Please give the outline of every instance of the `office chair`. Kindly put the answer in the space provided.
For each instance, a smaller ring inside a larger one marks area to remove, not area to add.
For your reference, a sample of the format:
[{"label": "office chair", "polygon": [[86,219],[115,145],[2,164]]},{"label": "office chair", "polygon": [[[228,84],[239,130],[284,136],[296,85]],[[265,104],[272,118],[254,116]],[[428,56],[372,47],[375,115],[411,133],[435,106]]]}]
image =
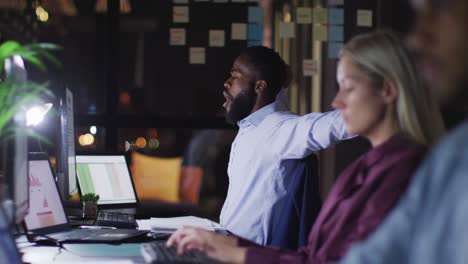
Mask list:
[{"label": "office chair", "polygon": [[321,208],[321,200],[319,192],[318,167],[318,161],[316,154],[312,154],[302,161],[305,167],[303,173],[294,178],[288,193],[286,206],[280,211],[284,217],[277,218],[277,221],[273,222],[272,230],[274,230],[271,241],[267,241],[268,245],[295,250],[307,244],[310,231],[315,220]]}]

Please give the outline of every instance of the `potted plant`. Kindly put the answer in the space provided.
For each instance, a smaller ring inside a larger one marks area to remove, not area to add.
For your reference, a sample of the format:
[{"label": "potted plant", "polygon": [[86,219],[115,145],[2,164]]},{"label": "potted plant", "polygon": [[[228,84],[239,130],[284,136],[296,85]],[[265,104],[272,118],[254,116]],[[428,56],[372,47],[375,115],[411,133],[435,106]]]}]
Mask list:
[{"label": "potted plant", "polygon": [[82,216],[84,218],[95,218],[97,215],[97,202],[100,198],[98,194],[92,193],[88,193],[81,196],[82,206],[82,211],[83,209]]},{"label": "potted plant", "polygon": [[[19,109],[37,100],[42,93],[51,96],[51,92],[47,90],[48,82],[40,84],[33,81],[20,81],[7,78],[0,82],[0,138],[4,139],[11,131],[8,127],[11,120]],[[48,60],[58,65],[60,65],[59,61],[48,51],[52,50],[56,50],[59,48],[56,44],[42,43],[23,45],[15,41],[9,41],[4,42],[0,46],[0,76],[4,76],[5,66],[5,61],[14,57],[15,56],[19,56],[36,67],[42,70],[46,69],[44,62],[44,59]]]},{"label": "potted plant", "polygon": [[[22,78],[16,78],[15,74],[17,69],[12,62],[25,61],[30,63],[40,69],[45,70],[44,59],[59,65],[58,61],[50,52],[50,50],[57,50],[58,46],[51,44],[42,43],[23,45],[15,41],[7,41],[0,44],[0,157],[0,200],[11,220],[13,210],[11,200],[12,199],[11,186],[6,186],[12,182],[8,182],[4,179],[12,179],[13,171],[13,165],[12,152],[15,151],[13,144],[9,144],[9,138],[17,133],[34,136],[40,140],[46,139],[34,133],[29,129],[24,129],[22,124],[19,130],[14,128],[12,121],[16,114],[26,110],[25,108],[35,102],[39,102],[42,95],[53,96],[47,89],[48,84],[44,83],[40,84],[26,79],[26,73],[24,69]],[[7,62],[11,64],[12,74],[5,75],[5,67]]]}]

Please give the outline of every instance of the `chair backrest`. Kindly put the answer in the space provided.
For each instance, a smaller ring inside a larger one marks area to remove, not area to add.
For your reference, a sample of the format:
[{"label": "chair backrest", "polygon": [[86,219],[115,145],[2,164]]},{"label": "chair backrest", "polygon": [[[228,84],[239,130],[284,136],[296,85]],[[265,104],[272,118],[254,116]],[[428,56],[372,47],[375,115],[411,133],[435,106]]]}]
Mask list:
[{"label": "chair backrest", "polygon": [[138,197],[140,201],[149,200],[160,200],[172,202],[177,202],[180,200],[179,193],[179,185],[180,181],[182,157],[168,158],[153,157],[134,152],[132,154],[132,162],[131,167],[132,175]]},{"label": "chair backrest", "polygon": [[286,206],[282,210],[283,217],[276,219],[273,223],[272,229],[274,233],[271,239],[267,244],[273,246],[295,250],[303,246],[308,244],[308,237],[314,222],[321,208],[321,199],[319,194],[318,165],[316,154],[312,154],[301,161],[305,163],[303,173],[294,178],[291,184],[291,188],[289,188],[288,193]]},{"label": "chair backrest", "polygon": [[179,187],[179,197],[181,201],[189,202],[194,204],[198,204],[201,185],[203,174],[204,173],[202,168],[197,166],[182,166],[181,171],[181,175]]}]

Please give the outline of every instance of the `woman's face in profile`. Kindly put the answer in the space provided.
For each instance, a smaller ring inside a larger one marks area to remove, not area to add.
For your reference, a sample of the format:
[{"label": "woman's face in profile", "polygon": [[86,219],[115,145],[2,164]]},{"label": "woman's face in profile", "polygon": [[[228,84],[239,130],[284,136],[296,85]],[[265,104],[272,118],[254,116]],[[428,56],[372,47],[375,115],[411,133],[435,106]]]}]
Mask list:
[{"label": "woman's face in profile", "polygon": [[347,133],[352,134],[357,134],[365,137],[371,135],[377,131],[384,119],[387,106],[383,99],[380,87],[374,87],[368,76],[358,67],[352,62],[348,55],[344,54],[339,61],[337,72],[337,81],[339,85],[339,90],[331,105],[340,111],[346,126]]}]

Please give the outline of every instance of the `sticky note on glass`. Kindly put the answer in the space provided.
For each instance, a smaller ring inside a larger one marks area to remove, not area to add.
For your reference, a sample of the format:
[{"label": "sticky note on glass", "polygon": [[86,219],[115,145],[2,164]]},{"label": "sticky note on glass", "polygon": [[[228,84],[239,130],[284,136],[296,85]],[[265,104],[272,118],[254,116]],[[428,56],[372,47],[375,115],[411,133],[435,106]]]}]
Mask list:
[{"label": "sticky note on glass", "polygon": [[328,24],[335,25],[343,25],[344,23],[344,10],[341,8],[329,8],[328,11]]},{"label": "sticky note on glass", "polygon": [[328,45],[328,56],[330,59],[334,59],[338,58],[339,53],[343,47],[344,46],[342,42],[329,42]]},{"label": "sticky note on glass", "polygon": [[344,30],[343,26],[329,26],[328,29],[328,41],[343,42],[344,40]]},{"label": "sticky note on glass", "polygon": [[263,38],[263,28],[261,25],[257,24],[248,24],[248,40],[262,40]]},{"label": "sticky note on glass", "polygon": [[248,22],[251,23],[263,24],[263,9],[259,7],[254,7],[250,6],[248,9]]},{"label": "sticky note on glass", "polygon": [[173,0],[173,3],[178,4],[187,4],[190,2],[187,0]]},{"label": "sticky note on glass", "polygon": [[247,24],[243,23],[232,23],[231,28],[231,39],[234,40],[246,40],[247,38]]},{"label": "sticky note on glass", "polygon": [[254,46],[262,46],[262,41],[258,40],[248,40],[247,46],[249,47]]},{"label": "sticky note on glass", "polygon": [[331,6],[344,5],[344,0],[328,0],[328,5]]},{"label": "sticky note on glass", "polygon": [[175,46],[181,46],[186,45],[186,30],[183,28],[171,28],[170,31],[170,45]]},{"label": "sticky note on glass", "polygon": [[366,27],[372,27],[373,23],[372,22],[372,11],[370,10],[357,10],[357,26]]},{"label": "sticky note on glass", "polygon": [[317,60],[309,59],[304,59],[303,62],[303,76],[312,76],[318,72],[318,65]]},{"label": "sticky note on glass", "polygon": [[324,25],[319,24],[315,24],[313,27],[313,40],[320,41],[327,41],[327,27]]},{"label": "sticky note on glass", "polygon": [[193,48],[189,48],[189,63],[192,64],[205,64],[206,62],[206,53],[205,48],[199,47],[191,47]]},{"label": "sticky note on glass", "polygon": [[327,24],[328,22],[328,10],[325,8],[319,7],[317,7],[313,9],[313,23],[316,24]]},{"label": "sticky note on glass", "polygon": [[210,30],[209,33],[209,46],[214,47],[224,47],[225,45],[225,31],[223,30]]},{"label": "sticky note on glass", "polygon": [[304,7],[298,7],[296,10],[296,23],[299,24],[311,24],[312,22],[312,8]]},{"label": "sticky note on glass", "polygon": [[189,21],[189,7],[187,6],[174,6],[173,9],[173,22],[178,23],[188,23]]},{"label": "sticky note on glass", "polygon": [[295,23],[293,22],[280,22],[279,29],[280,30],[279,33],[280,38],[295,38]]}]

